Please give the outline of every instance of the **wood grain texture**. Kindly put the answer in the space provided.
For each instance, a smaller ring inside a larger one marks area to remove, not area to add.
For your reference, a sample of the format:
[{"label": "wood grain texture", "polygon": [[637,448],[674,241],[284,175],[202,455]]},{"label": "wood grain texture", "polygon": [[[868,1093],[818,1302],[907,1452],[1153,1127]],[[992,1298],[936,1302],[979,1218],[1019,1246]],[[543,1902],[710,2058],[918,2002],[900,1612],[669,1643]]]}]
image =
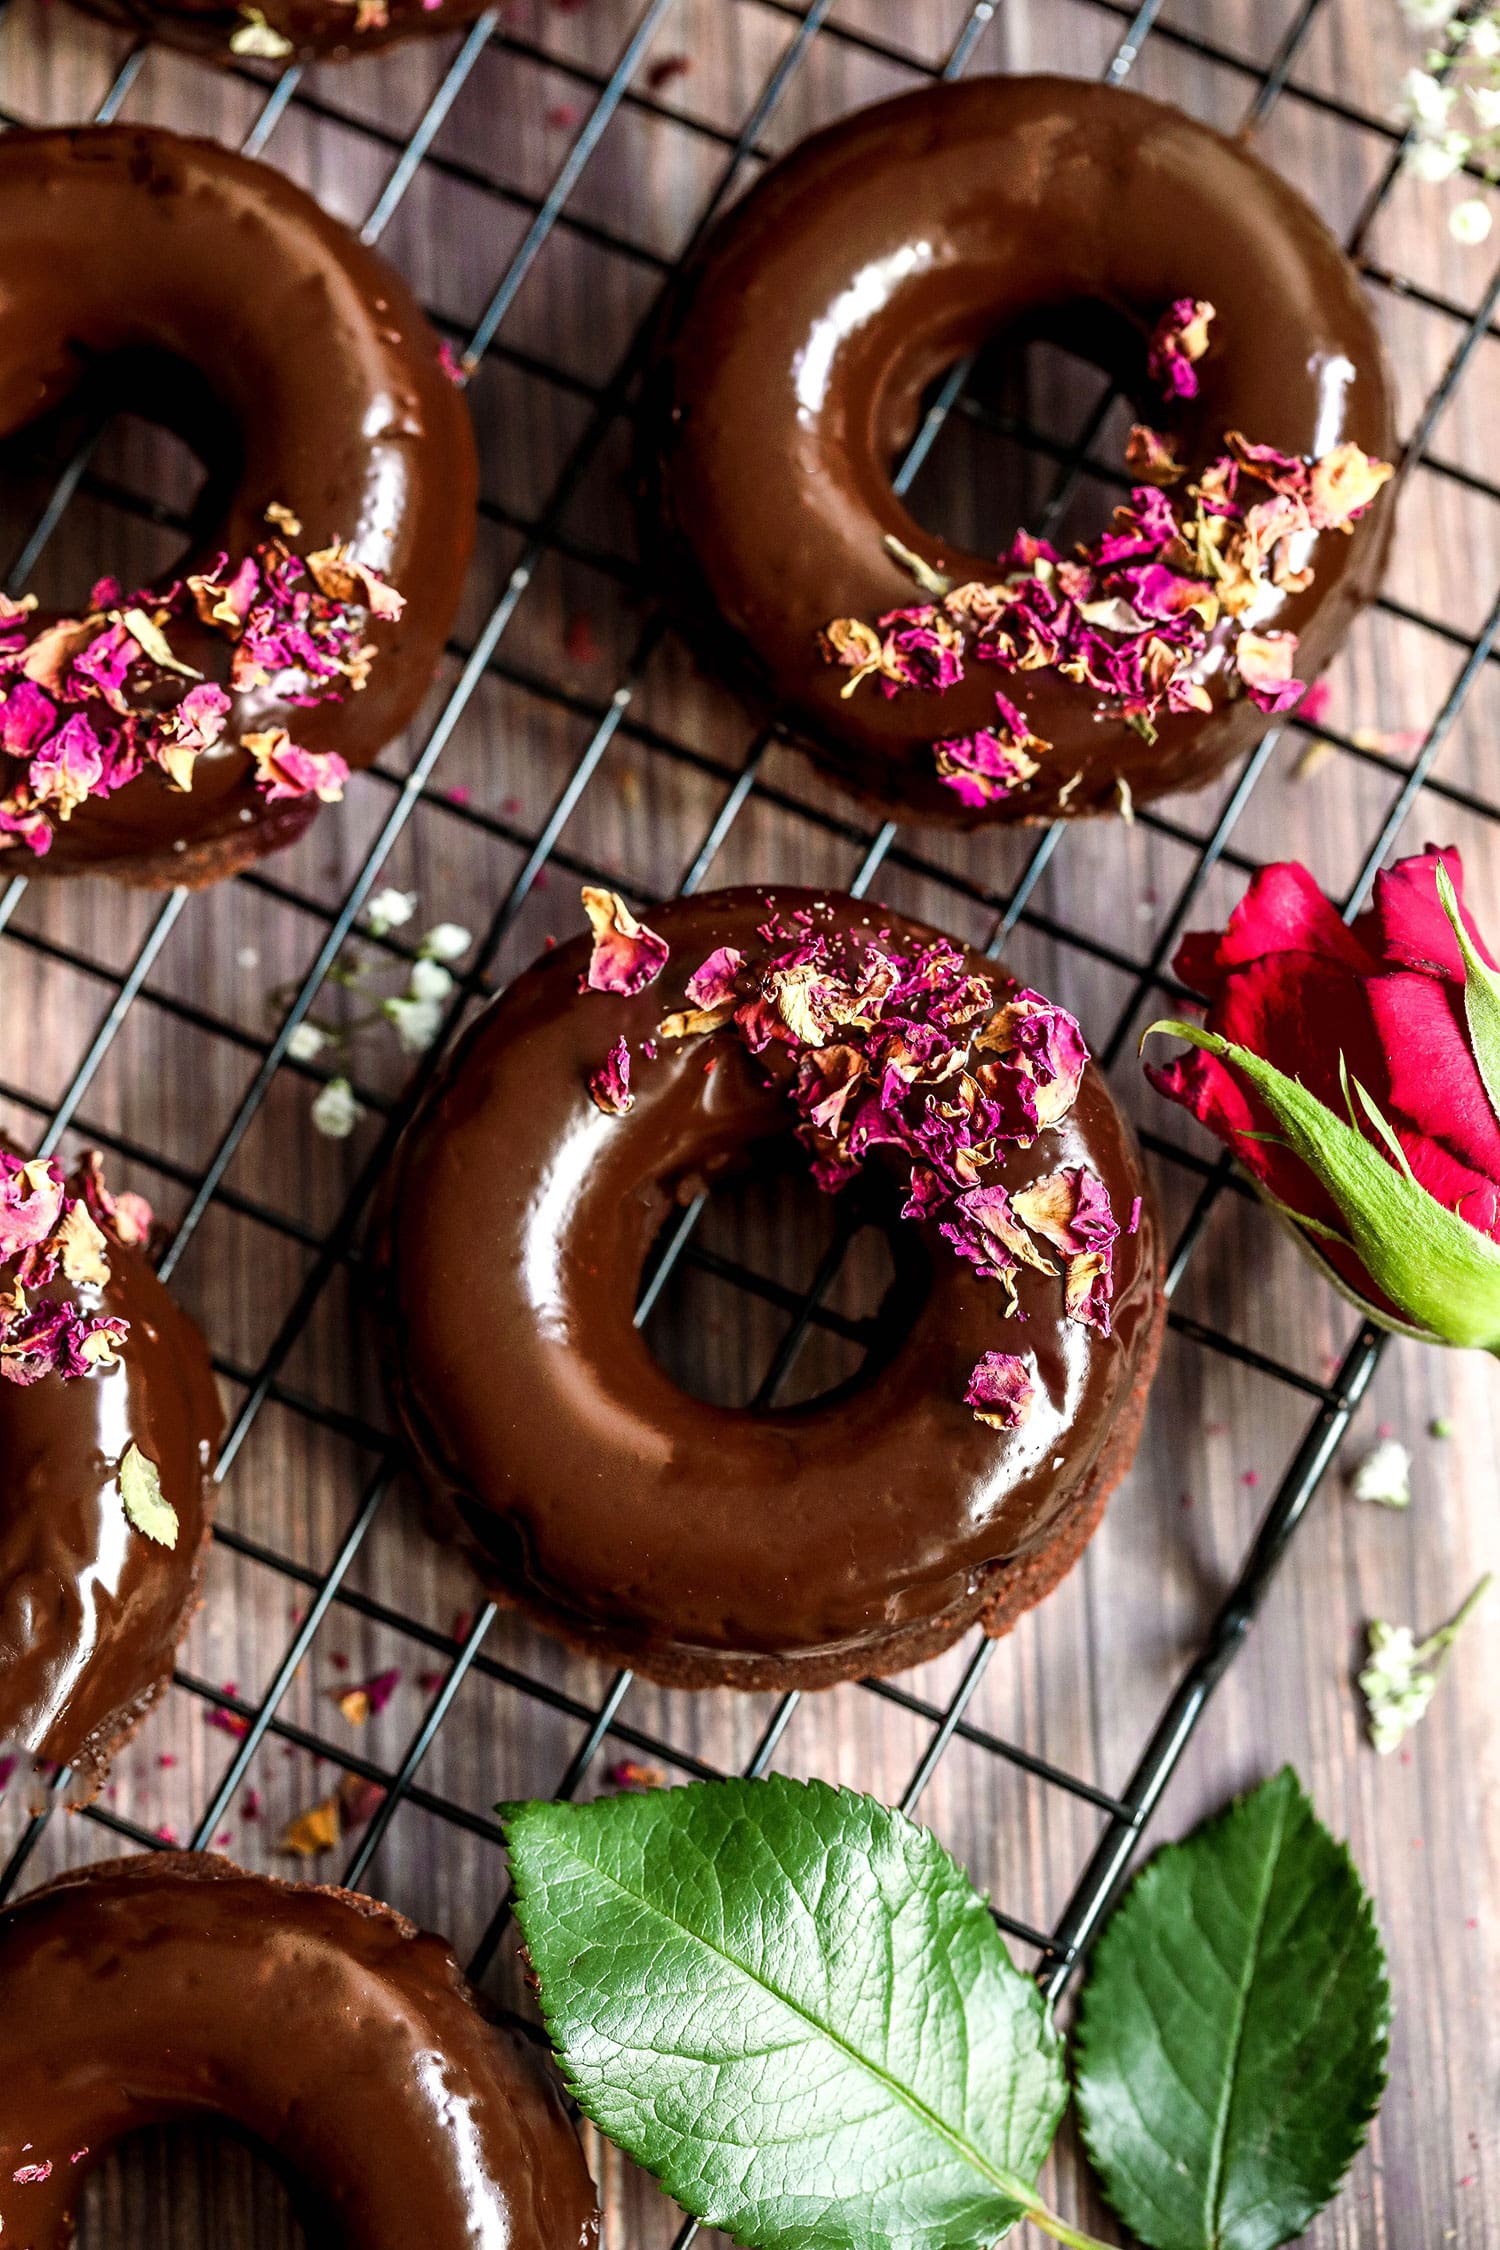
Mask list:
[{"label": "wood grain texture", "polygon": [[[1435,1625],[1493,1562],[1500,1389],[1489,1361],[1390,1348],[1349,1450],[1387,1423],[1417,1455],[1409,1515],[1358,1507],[1330,1477],[1246,1649],[1220,1689],[1157,1818],[1164,1838],[1289,1758],[1376,1891],[1399,2003],[1391,2091],[1347,2191],[1306,2238],[1320,2250],[1498,2250],[1500,2041],[1492,1998],[1500,1978],[1500,1639],[1489,1619],[1472,1629],[1409,1753],[1378,1761],[1364,1742],[1352,1676],[1371,1615]],[[725,166],[719,131],[735,131],[798,25],[765,0],[678,0],[515,302],[472,391],[488,502],[462,630],[467,639],[494,601],[565,455]],[[1139,1461],[1080,1570],[996,1652],[969,1720],[1107,1788],[1118,1788],[1235,1571],[1311,1408],[1296,1388],[1178,1333],[1170,1338]],[[627,567],[626,429],[614,425],[564,515],[565,547],[542,562],[386,871],[433,918],[485,925],[622,676],[650,604]],[[265,874],[189,901],[83,1102],[78,1125],[161,1155],[111,1168],[175,1219],[253,1075],[276,989],[302,976],[393,795],[375,776]],[[641,0],[514,0],[384,235],[384,247],[455,330],[476,319],[638,14]],[[286,1871],[275,1844],[287,1819],[333,1787],[346,1754],[387,1775],[399,1765],[474,1589],[398,1485],[348,1572],[347,1589],[416,1630],[335,1604],[220,1831],[236,1858]],[[527,1629],[498,1620],[369,1871],[371,1887],[468,1950],[483,1934],[505,1879],[487,1814],[495,1799],[555,1788],[608,1681]],[[679,883],[751,747],[751,722],[669,639],[651,655],[618,731],[500,954],[501,979],[576,923],[580,865],[650,894]],[[1217,919],[1243,887],[1244,861],[1296,854],[1341,894],[1399,785],[1396,767],[1442,704],[1464,654],[1449,636],[1376,612],[1334,668],[1329,726],[1388,746],[1331,754],[1298,779],[1306,738],[1289,729],[1188,921]],[[380,1414],[354,1270],[342,1265],[322,1293],[228,1479],[223,1524],[311,1577],[328,1567],[375,1465]],[[337,1147],[310,1128],[311,1076],[282,1069],[176,1279],[228,1370],[252,1372],[273,1340],[376,1127]],[[1079,829],[1052,858],[1009,953],[1015,968],[1077,1010],[1097,1044],[1134,1003],[1127,970],[1167,934],[1223,789],[1166,806],[1164,823]],[[34,1139],[156,914],[157,902],[93,886],[29,888],[0,947],[0,1126]],[[1258,139],[1340,229],[1351,225],[1389,150],[1348,112],[1386,114],[1414,49],[1392,0],[1327,0]],[[281,2250],[302,2237],[259,2161],[216,2136],[176,2133],[131,2148],[93,2182],[79,2239],[91,2250]],[[1100,1829],[1099,1812],[961,1736],[927,1788],[920,1811],[1003,1907],[1040,1926],[1058,1914]],[[451,38],[308,74],[263,151],[354,224],[366,218],[456,44]],[[1350,1319],[1245,1198],[1222,1196],[1178,1298],[1178,1310],[1319,1381],[1352,1335]],[[1401,182],[1371,233],[1370,257],[1413,287],[1377,291],[1408,429],[1463,328],[1417,292],[1473,306],[1491,263],[1446,235],[1448,190]],[[1297,9],[1292,0],[1167,0],[1130,82],[1233,129]],[[1500,517],[1461,477],[1422,467],[1405,492],[1389,590],[1404,604],[1472,632],[1500,587]],[[869,828],[792,754],[772,748],[709,877],[847,884]],[[221,1543],[182,1660],[187,1676],[257,1699],[309,1598],[305,1583]],[[57,0],[17,0],[0,31],[0,103],[13,121],[83,120],[108,90],[124,44]],[[776,1763],[899,1797],[930,1735],[927,1720],[853,1685],[802,1703]],[[106,1812],[186,1836],[234,1746],[180,1684],[118,1766]],[[1027,838],[926,838],[886,859],[875,894],[974,939],[1025,861]],[[671,1299],[661,1349],[691,1379],[743,1397],[781,1330],[767,1306],[689,1281]],[[1006,0],[969,67],[1102,71],[1129,15],[1095,0]],[[997,537],[1046,494],[1046,472],[995,454],[957,422],[924,475],[917,512]],[[762,136],[761,154],[913,79],[898,63],[824,35],[815,41]],[[151,52],[121,114],[241,140],[267,84]],[[42,565],[43,597],[73,598],[98,570],[158,568],[173,536],[121,516],[95,486],[80,495]],[[620,1719],[723,1769],[749,1757],[772,1703],[633,1686]],[[713,1240],[795,1285],[815,1262],[815,1215],[750,1188],[713,1211]],[[1500,355],[1482,342],[1432,442],[1442,463],[1492,474]],[[961,0],[839,0],[833,19],[939,62],[968,14]],[[1500,927],[1500,828],[1428,791],[1401,836],[1461,843],[1482,915]],[[1440,782],[1494,798],[1498,671],[1488,666],[1435,765]],[[612,2247],[666,2245],[676,2220],[650,2183],[593,2141]],[[181,453],[135,425],[107,436],[95,474],[179,503],[189,488]],[[1010,401],[1060,433],[1076,425],[1087,379],[1039,356],[1005,374]],[[122,1848],[98,1822],[55,1817],[26,1869],[26,1883]],[[1046,2182],[1058,2207],[1115,2240],[1066,2134]],[[1143,1088],[1126,1039],[1114,1083],[1137,1118],[1200,1155],[1203,1140]],[[374,1114],[407,1068],[386,1034],[364,1032],[352,1067]],[[387,1665],[403,1673],[388,1710],[355,1731],[331,1697]],[[795,1380],[808,1393],[842,1373],[838,1342],[815,1341]],[[960,1650],[901,1685],[940,1705],[966,1661]],[[1167,1162],[1155,1168],[1169,1218],[1185,1219],[1197,1178]],[[518,1696],[500,1667],[522,1668],[557,1691],[556,1706]],[[878,1283],[878,1252],[836,1303],[855,1312]],[[0,1805],[0,1853],[24,1821],[14,1790]],[[487,1980],[499,1998],[519,1993],[511,1950]],[[36,495],[17,470],[5,486],[8,521]],[[420,728],[381,761],[399,777],[424,738]],[[627,1744],[613,1738],[583,1781],[588,1793]]]}]

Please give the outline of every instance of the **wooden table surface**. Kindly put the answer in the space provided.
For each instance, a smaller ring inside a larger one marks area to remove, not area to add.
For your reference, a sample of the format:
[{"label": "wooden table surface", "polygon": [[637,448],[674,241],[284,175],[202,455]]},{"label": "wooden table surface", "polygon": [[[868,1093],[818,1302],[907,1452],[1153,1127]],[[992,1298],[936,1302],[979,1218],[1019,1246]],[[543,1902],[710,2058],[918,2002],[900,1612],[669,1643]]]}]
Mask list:
[{"label": "wooden table surface", "polygon": [[[1152,1833],[1165,1839],[1289,1759],[1372,1885],[1390,1953],[1397,2008],[1391,2091],[1346,2191],[1306,2238],[1322,2250],[1499,2245],[1500,1601],[1471,1630],[1410,1748],[1382,1761],[1367,1747],[1352,1678],[1372,1615],[1434,1626],[1500,1556],[1494,1496],[1500,1383],[1490,1362],[1394,1344],[1385,1355],[1339,1468],[1389,1427],[1416,1456],[1408,1514],[1355,1504],[1335,1469],[1169,1788]],[[1118,1789],[1230,1582],[1301,1433],[1354,1324],[1244,1196],[1221,1195],[1184,1281],[1139,1460],[1081,1568],[994,1656],[969,1720],[1108,1789]],[[726,165],[726,147],[797,28],[797,8],[767,0],[661,0],[656,36],[472,387],[488,505],[461,633],[468,639],[496,600],[561,463]],[[1500,587],[1500,513],[1470,479],[1493,472],[1500,352],[1483,338],[1404,495],[1388,593],[1335,666],[1327,725],[1364,746],[1304,761],[1308,737],[1288,728],[1187,922],[1220,918],[1254,860],[1295,854],[1342,895]],[[262,1695],[308,1594],[251,1550],[326,1569],[378,1462],[379,1403],[352,1270],[341,1265],[319,1298],[227,1480],[219,1545],[174,1691],[115,1770],[109,1816],[186,1836],[235,1746],[191,1682]],[[421,916],[485,927],[628,668],[650,594],[607,559],[631,553],[624,424],[609,427],[483,681],[388,862],[388,880],[421,893]],[[254,1073],[278,986],[301,977],[426,731],[421,726],[265,875],[188,901],[83,1099],[78,1127],[161,1155],[112,1167],[174,1221]],[[479,313],[562,163],[644,0],[513,0],[383,234],[384,247],[461,337]],[[398,1482],[345,1581],[417,1631],[334,1603],[223,1825],[222,1845],[248,1864],[288,1871],[274,1849],[285,1821],[329,1790],[347,1753],[392,1772],[418,1724],[443,1642],[475,1598],[463,1567],[425,1537],[412,1493]],[[1311,17],[1258,144],[1347,233],[1391,152],[1358,113],[1388,118],[1415,45],[1391,0],[1167,0],[1128,81],[1235,130],[1283,36]],[[471,1949],[500,1897],[504,1863],[484,1820],[495,1799],[556,1788],[608,1678],[508,1620],[496,1621],[369,1872],[370,1887]],[[752,721],[667,639],[633,680],[627,712],[499,954],[500,980],[578,919],[577,870],[600,869],[647,897],[678,884],[752,747]],[[176,1287],[212,1337],[233,1403],[262,1360],[407,1068],[387,1035],[359,1035],[353,1071],[372,1113],[349,1144],[322,1140],[308,1120],[314,1077],[283,1067],[179,1268]],[[1166,939],[1229,784],[1140,820],[1067,834],[1008,949],[1015,966],[1077,1011],[1096,1043],[1159,1002],[1128,971]],[[0,1128],[36,1138],[159,908],[151,898],[34,882],[14,908],[0,958]],[[961,1737],[927,1786],[920,1812],[1008,1911],[1046,1927],[1062,1908],[1100,1828],[1098,1811]],[[302,2239],[267,2168],[217,2135],[169,2134],[137,2142],[91,2185],[81,2242],[109,2246],[282,2245]],[[446,37],[305,77],[262,151],[355,225],[369,213],[458,43]],[[1492,253],[1456,247],[1444,226],[1452,191],[1401,181],[1366,240],[1408,430],[1491,280]],[[772,747],[709,877],[848,883],[872,830],[792,753]],[[60,602],[106,565],[144,574],[171,557],[173,533],[119,514],[108,487],[184,498],[181,451],[130,424],[109,432],[37,583]],[[17,0],[0,31],[0,102],[9,121],[86,120],[112,85],[126,42],[58,0]],[[1400,843],[1460,842],[1481,916],[1500,929],[1500,829],[1459,800],[1494,796],[1497,671],[1488,664],[1439,755]],[[922,1715],[853,1685],[801,1703],[776,1763],[899,1797],[931,1731]],[[902,837],[875,874],[874,895],[982,940],[1033,839]],[[685,1378],[743,1398],[780,1329],[765,1305],[688,1279],[672,1296],[659,1347]],[[998,451],[957,421],[923,481],[918,512],[993,543],[1047,492],[1049,470]],[[1099,0],[1002,0],[968,67],[1103,72],[1131,14]],[[841,111],[916,81],[890,54],[823,32],[790,80],[742,174]],[[244,140],[272,81],[150,52],[120,114]],[[725,1769],[749,1756],[771,1702],[634,1687],[620,1718]],[[750,1188],[715,1200],[714,1241],[805,1279],[824,1218],[805,1197]],[[969,14],[964,0],[839,0],[831,22],[940,64]],[[614,2250],[669,2242],[675,2215],[625,2161],[591,2142]],[[1006,402],[1062,435],[1076,424],[1088,381],[1041,354],[999,376]],[[25,1884],[123,1847],[99,1821],[54,1817],[25,1869]],[[1207,1143],[1142,1086],[1127,1038],[1113,1080],[1136,1118],[1200,1158]],[[1045,2186],[1061,2209],[1115,2240],[1065,2131]],[[389,1709],[357,1732],[330,1697],[387,1665],[403,1675]],[[806,1394],[836,1378],[840,1345],[816,1336],[795,1377]],[[1201,1176],[1154,1163],[1169,1220],[1184,1221]],[[901,1684],[941,1705],[968,1650]],[[498,1667],[519,1667],[561,1692],[562,1708],[519,1696]],[[25,1820],[15,1789],[0,1804],[0,1854]],[[857,1270],[834,1301],[857,1311],[877,1281]],[[514,1998],[515,1957],[504,1952],[487,1982]],[[1106,496],[1085,481],[1075,516],[1098,522]],[[1276,1365],[1226,1355],[1199,1324]]]}]

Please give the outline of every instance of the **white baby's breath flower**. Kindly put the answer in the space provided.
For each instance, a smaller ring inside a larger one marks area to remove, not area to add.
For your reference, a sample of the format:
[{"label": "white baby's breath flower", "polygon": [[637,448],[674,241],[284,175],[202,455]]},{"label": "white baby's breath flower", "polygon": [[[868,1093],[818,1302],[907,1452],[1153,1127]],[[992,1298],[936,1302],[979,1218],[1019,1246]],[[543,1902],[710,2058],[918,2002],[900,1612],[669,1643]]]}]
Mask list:
[{"label": "white baby's breath flower", "polygon": [[1411,1496],[1409,1480],[1412,1458],[1407,1448],[1393,1437],[1378,1442],[1354,1467],[1348,1480],[1352,1496],[1359,1501],[1400,1509],[1409,1507]]},{"label": "white baby's breath flower", "polygon": [[1500,87],[1476,84],[1467,87],[1466,92],[1475,121],[1481,131],[1487,134],[1500,130]]},{"label": "white baby's breath flower", "polygon": [[236,55],[281,60],[294,53],[293,42],[273,28],[260,10],[252,6],[242,6],[240,12],[242,20],[229,39],[229,50]]},{"label": "white baby's breath flower", "polygon": [[287,1052],[291,1059],[302,1062],[309,1062],[316,1058],[326,1043],[327,1035],[315,1025],[305,1022],[295,1028],[288,1039]]},{"label": "white baby's breath flower", "polygon": [[1374,1620],[1368,1628],[1368,1659],[1357,1680],[1368,1709],[1371,1742],[1379,1754],[1388,1754],[1398,1746],[1405,1734],[1424,1716],[1436,1687],[1436,1674],[1419,1668],[1417,1643],[1411,1628]]},{"label": "white baby's breath flower", "polygon": [[421,956],[434,961],[448,962],[456,960],[468,951],[473,941],[471,931],[457,923],[444,922],[436,925],[425,934],[418,949]]},{"label": "white baby's breath flower", "polygon": [[376,937],[384,936],[391,930],[403,926],[412,918],[419,900],[416,891],[403,892],[393,888],[386,888],[374,895],[368,905],[367,916],[370,929]]},{"label": "white baby's breath flower", "polygon": [[312,1105],[311,1116],[316,1129],[325,1136],[334,1139],[347,1139],[366,1112],[354,1094],[348,1079],[341,1076],[333,1079],[323,1088]]},{"label": "white baby's breath flower", "polygon": [[1357,1679],[1367,1705],[1372,1745],[1383,1756],[1397,1748],[1408,1731],[1423,1718],[1432,1699],[1442,1667],[1460,1631],[1488,1589],[1491,1574],[1485,1574],[1453,1619],[1419,1644],[1411,1628],[1376,1620],[1368,1627],[1368,1658]]},{"label": "white baby's breath flower", "polygon": [[1403,14],[1414,27],[1429,31],[1446,26],[1455,8],[1455,0],[1401,0]]},{"label": "white baby's breath flower", "polygon": [[447,998],[454,986],[454,979],[450,970],[430,957],[419,957],[412,965],[409,983],[409,992],[412,997],[425,1002],[439,1002]]},{"label": "white baby's breath flower", "polygon": [[1472,146],[1469,136],[1453,130],[1437,137],[1417,139],[1408,151],[1404,161],[1405,169],[1414,177],[1431,185],[1453,177],[1467,160]]},{"label": "white baby's breath flower", "polygon": [[1443,84],[1430,72],[1414,68],[1405,73],[1400,90],[1403,104],[1413,123],[1427,133],[1437,133],[1445,128],[1457,92],[1452,86]]},{"label": "white baby's breath flower", "polygon": [[1490,206],[1483,198],[1470,198],[1455,206],[1449,215],[1449,230],[1454,239],[1465,246],[1473,246],[1485,240],[1491,231],[1493,218]]},{"label": "white baby's breath flower", "polygon": [[1468,28],[1464,49],[1465,58],[1481,62],[1490,62],[1500,57],[1500,23],[1493,15],[1484,15],[1475,20]]},{"label": "white baby's breath flower", "polygon": [[388,998],[382,1004],[383,1013],[396,1030],[403,1049],[411,1053],[421,1053],[431,1046],[441,1027],[441,1007],[440,1002],[407,996]]}]

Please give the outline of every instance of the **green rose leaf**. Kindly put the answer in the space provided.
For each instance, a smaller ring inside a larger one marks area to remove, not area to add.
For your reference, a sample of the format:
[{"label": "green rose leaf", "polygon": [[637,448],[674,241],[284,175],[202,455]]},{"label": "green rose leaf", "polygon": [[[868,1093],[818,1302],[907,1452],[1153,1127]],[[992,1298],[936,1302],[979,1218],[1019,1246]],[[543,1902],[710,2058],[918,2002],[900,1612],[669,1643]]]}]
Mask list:
[{"label": "green rose leaf", "polygon": [[586,2114],[693,2214],[759,2250],[986,2250],[1024,2215],[1041,2216],[1062,2241],[1083,2241],[1042,2211],[1033,2186],[1066,2100],[1059,2041],[1035,1985],[1014,1968],[981,1896],[932,1835],[872,1800],[825,1785],[776,1778],[703,1784],[580,1806],[538,1803],[503,1807],[519,1918],[565,2078]]},{"label": "green rose leaf", "polygon": [[1249,1080],[1275,1119],[1284,1140],[1330,1193],[1346,1222],[1349,1241],[1378,1288],[1427,1339],[1500,1352],[1500,1246],[1443,1205],[1413,1178],[1389,1126],[1356,1080],[1350,1089],[1393,1152],[1388,1160],[1372,1142],[1293,1079],[1254,1052],[1192,1022],[1166,1018],[1149,1026],[1142,1039],[1156,1033],[1179,1037],[1223,1060]]},{"label": "green rose leaf", "polygon": [[145,1536],[169,1548],[175,1548],[180,1530],[176,1509],[163,1497],[158,1466],[131,1441],[121,1459],[118,1471],[118,1483],[126,1515],[133,1527]]},{"label": "green rose leaf", "polygon": [[1178,1844],[1156,1853],[1104,1929],[1083,1996],[1076,2039],[1077,2095],[1086,2144],[1112,2206],[1150,2250],[1272,2250],[1298,2236],[1333,2193],[1363,2140],[1384,2086],[1391,2000],[1370,1900],[1347,1853],[1322,1827],[1291,1769],[1284,1770]]}]

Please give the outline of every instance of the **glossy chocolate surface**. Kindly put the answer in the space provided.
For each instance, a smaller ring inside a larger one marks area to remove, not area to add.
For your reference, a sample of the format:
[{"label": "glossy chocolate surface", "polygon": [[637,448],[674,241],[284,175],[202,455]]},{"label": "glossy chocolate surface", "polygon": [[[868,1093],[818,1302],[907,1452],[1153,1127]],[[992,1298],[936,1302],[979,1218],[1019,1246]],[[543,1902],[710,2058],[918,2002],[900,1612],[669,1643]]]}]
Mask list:
[{"label": "glossy chocolate surface", "polygon": [[[472,541],[477,468],[467,408],[439,364],[437,339],[401,278],[282,174],[210,143],[132,126],[7,134],[0,143],[0,436],[63,403],[102,357],[118,366],[121,400],[179,432],[204,459],[216,504],[180,568],[203,568],[225,550],[236,562],[268,536],[265,508],[279,503],[302,522],[301,553],[340,537],[409,599],[399,622],[369,624],[377,655],[364,691],[306,709],[291,706],[270,686],[236,695],[224,746],[198,758],[191,793],[174,792],[154,767],[111,798],[89,800],[60,828],[45,860],[10,852],[31,874],[152,869],[160,880],[220,872],[213,855],[274,849],[307,826],[315,801],[267,803],[238,735],[284,725],[302,747],[366,766],[417,711],[453,618]],[[223,685],[230,650],[222,635],[173,627],[178,653]],[[82,613],[90,588],[80,583],[70,615]]]},{"label": "glossy chocolate surface", "polygon": [[[712,235],[666,307],[641,421],[645,531],[690,633],[719,666],[786,715],[794,731],[845,784],[902,816],[952,821],[1040,819],[1116,808],[1122,775],[1137,801],[1205,782],[1272,724],[1245,698],[1229,703],[1214,680],[1214,710],[1165,718],[1155,745],[1094,714],[1095,697],[1054,673],[1012,674],[982,662],[945,695],[905,689],[888,701],[871,681],[843,700],[848,673],[821,660],[816,635],[833,618],[874,619],[922,598],[881,542],[890,533],[959,582],[996,579],[995,558],[963,553],[920,528],[891,489],[891,468],[915,430],[927,388],[966,354],[1002,331],[1067,315],[1070,347],[1099,358],[1193,469],[1220,451],[1226,429],[1294,453],[1319,454],[1346,437],[1387,459],[1394,439],[1382,347],[1354,270],[1311,207],[1247,148],[1174,110],[1120,90],[1069,78],[980,78],[899,96],[814,136],[770,169]],[[1378,580],[1393,511],[1385,495],[1351,534],[1323,533],[1311,556],[1316,582],[1262,620],[1299,634],[1298,675],[1310,679],[1325,665]],[[1030,787],[976,815],[933,773],[930,743],[992,724],[997,686],[1016,699],[1051,748]],[[1166,306],[1185,295],[1217,307],[1199,398],[1168,417],[1145,381],[1145,340]]]},{"label": "glossy chocolate surface", "polygon": [[[741,1659],[861,1650],[878,1663],[882,1642],[962,1601],[986,1566],[1034,1553],[1092,1470],[1152,1348],[1158,1238],[1148,1199],[1138,1234],[1118,1242],[1112,1336],[1063,1318],[1061,1282],[1025,1269],[1018,1279],[1025,1326],[1004,1318],[1002,1291],[976,1276],[929,1228],[901,1221],[896,1233],[917,1255],[910,1328],[885,1362],[830,1398],[786,1411],[739,1412],[686,1396],[656,1362],[631,1320],[644,1258],[674,1206],[793,1127],[792,1109],[732,1031],[662,1045],[655,1061],[636,1055],[628,1115],[601,1114],[586,1085],[618,1036],[637,1046],[683,998],[686,979],[721,944],[763,959],[766,912],[812,908],[817,928],[924,943],[936,935],[872,905],[790,889],[737,889],[662,905],[648,919],[672,947],[663,976],[635,999],[578,989],[589,946],[576,940],[545,956],[484,1013],[449,1062],[399,1147],[388,1186],[382,1316],[388,1377],[426,1477],[488,1581],[574,1640],[608,1647],[649,1672],[684,1652],[709,1652],[727,1680]],[[1144,1186],[1131,1136],[1092,1067],[1072,1112],[1004,1166],[1010,1189],[1065,1164],[1088,1163],[1103,1177],[1122,1223]],[[1003,1433],[977,1421],[963,1398],[972,1367],[987,1349],[1034,1353],[1039,1396],[1024,1427]],[[1012,980],[976,955],[970,964],[1005,989]]]},{"label": "glossy chocolate surface", "polygon": [[[561,2101],[523,2035],[480,2014],[447,1945],[370,1900],[347,1893],[278,1883],[206,1856],[171,1853],[118,1862],[63,1878],[0,1912],[0,2209],[4,2241],[32,2250],[63,2250],[85,2172],[121,2136],[145,2124],[223,2118],[257,2139],[288,2173],[314,2244],[364,2250],[590,2250],[598,2235],[594,2189]],[[20,2177],[50,2165],[45,2179]]]},{"label": "glossy chocolate surface", "polygon": [[[281,61],[344,60],[414,36],[454,30],[470,24],[484,10],[485,0],[386,0],[382,8],[362,7],[359,0],[265,0],[258,12],[278,43],[269,59]],[[87,12],[206,58],[230,63],[238,58],[230,40],[244,35],[251,20],[245,9],[217,0],[77,0]]]},{"label": "glossy chocolate surface", "polygon": [[[109,1285],[89,1294],[88,1310],[123,1315],[131,1324],[115,1365],[67,1381],[55,1372],[24,1388],[0,1378],[0,1741],[83,1769],[83,1781],[97,1780],[112,1745],[130,1731],[164,1684],[194,1602],[213,1489],[210,1476],[224,1420],[207,1350],[199,1331],[173,1301],[140,1252],[109,1240]],[[163,1496],[178,1512],[178,1540],[171,1550],[129,1525],[118,1485],[118,1464],[131,1441],[158,1466]],[[57,1296],[61,1282],[40,1293]]]}]

